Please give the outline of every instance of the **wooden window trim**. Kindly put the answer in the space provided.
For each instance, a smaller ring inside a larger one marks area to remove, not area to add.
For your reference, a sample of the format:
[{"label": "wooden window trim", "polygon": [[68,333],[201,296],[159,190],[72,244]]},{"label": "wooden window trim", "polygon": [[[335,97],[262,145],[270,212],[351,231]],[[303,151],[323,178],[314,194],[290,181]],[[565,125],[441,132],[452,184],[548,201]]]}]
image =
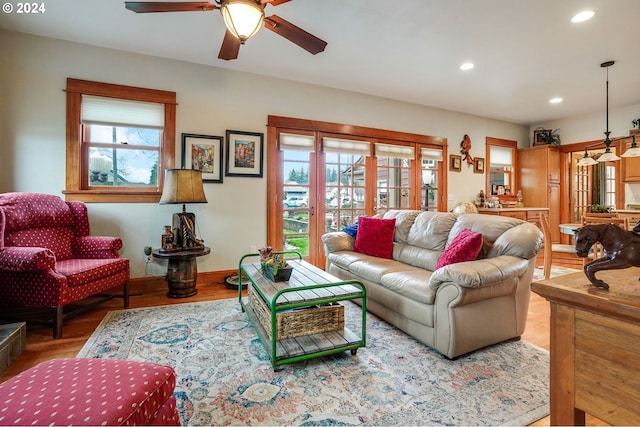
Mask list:
[{"label": "wooden window trim", "polygon": [[[175,167],[176,93],[172,92],[128,86],[88,81],[68,78],[66,90],[66,188],[63,192],[66,200],[78,200],[86,202],[124,202],[137,203],[148,202],[157,203],[160,199],[162,192],[165,169]],[[158,189],[133,189],[125,188],[103,189],[82,189],[82,180],[81,119],[81,98],[83,94],[147,102],[163,103],[165,111],[165,121],[158,168]]]}]

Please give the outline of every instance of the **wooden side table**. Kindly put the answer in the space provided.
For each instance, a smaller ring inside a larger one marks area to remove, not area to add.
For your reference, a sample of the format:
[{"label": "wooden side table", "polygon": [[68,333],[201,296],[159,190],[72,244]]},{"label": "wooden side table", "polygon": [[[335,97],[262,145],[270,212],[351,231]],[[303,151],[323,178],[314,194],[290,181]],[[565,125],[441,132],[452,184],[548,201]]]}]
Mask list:
[{"label": "wooden side table", "polygon": [[162,259],[169,259],[168,264],[167,277],[169,290],[166,296],[172,298],[186,298],[197,294],[196,282],[197,280],[197,265],[196,258],[210,253],[210,247],[205,247],[201,250],[190,250],[167,252],[156,249],[152,251],[153,256]]},{"label": "wooden side table", "polygon": [[640,367],[637,360],[640,346],[640,267],[620,270],[608,270],[599,272],[598,277],[610,284],[609,292],[593,286],[582,272],[531,283],[532,290],[549,301],[551,310],[550,329],[550,425],[585,425],[585,412],[613,425],[640,425]]}]

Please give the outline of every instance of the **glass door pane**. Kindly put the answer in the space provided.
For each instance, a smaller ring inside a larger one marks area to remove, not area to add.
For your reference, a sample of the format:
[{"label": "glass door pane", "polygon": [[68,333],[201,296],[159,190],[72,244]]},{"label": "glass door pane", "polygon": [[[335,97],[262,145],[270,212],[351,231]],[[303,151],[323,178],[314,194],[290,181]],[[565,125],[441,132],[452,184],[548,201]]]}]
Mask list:
[{"label": "glass door pane", "polygon": [[438,175],[438,167],[439,163],[437,160],[429,159],[421,159],[421,183],[422,189],[420,197],[422,210],[438,211],[438,188],[439,184]]},{"label": "glass door pane", "polygon": [[390,209],[411,209],[411,191],[410,182],[411,172],[409,159],[388,157],[377,157],[377,212],[380,213]]},{"label": "glass door pane", "polygon": [[359,216],[365,215],[365,163],[366,157],[359,154],[350,154],[334,152],[326,152],[325,157],[325,232],[342,230],[343,228],[356,222]]},{"label": "glass door pane", "polygon": [[283,231],[284,249],[298,251],[305,257],[309,256],[310,215],[310,153],[306,151],[284,150],[283,155]]}]

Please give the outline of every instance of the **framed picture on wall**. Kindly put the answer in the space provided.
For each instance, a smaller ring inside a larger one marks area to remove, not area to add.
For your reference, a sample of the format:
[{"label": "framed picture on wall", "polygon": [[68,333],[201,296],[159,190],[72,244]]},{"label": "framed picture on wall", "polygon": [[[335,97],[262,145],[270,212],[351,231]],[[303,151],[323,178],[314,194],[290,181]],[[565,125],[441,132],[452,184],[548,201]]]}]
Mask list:
[{"label": "framed picture on wall", "polygon": [[227,176],[254,177],[263,177],[263,134],[259,133],[245,132],[241,131],[227,130],[226,135],[227,152],[225,174]]},{"label": "framed picture on wall", "polygon": [[548,136],[552,131],[551,129],[537,129],[533,131],[533,146],[542,145],[546,145],[548,144],[547,140]]},{"label": "framed picture on wall", "polygon": [[474,160],[474,173],[484,173],[485,169],[485,159],[483,158],[475,157]]},{"label": "framed picture on wall", "polygon": [[451,171],[455,171],[459,172],[461,171],[462,157],[459,155],[450,155],[449,158],[449,170]]},{"label": "framed picture on wall", "polygon": [[182,167],[188,169],[201,170],[204,183],[223,183],[222,167],[223,151],[223,136],[214,136],[182,133]]}]

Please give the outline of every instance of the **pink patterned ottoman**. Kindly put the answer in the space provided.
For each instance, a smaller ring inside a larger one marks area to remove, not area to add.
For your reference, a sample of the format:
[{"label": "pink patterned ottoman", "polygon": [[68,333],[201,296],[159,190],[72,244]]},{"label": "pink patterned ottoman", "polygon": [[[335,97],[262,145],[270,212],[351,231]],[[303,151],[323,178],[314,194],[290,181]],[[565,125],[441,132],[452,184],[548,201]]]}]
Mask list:
[{"label": "pink patterned ottoman", "polygon": [[175,371],[170,367],[149,363],[124,360],[75,358],[71,359],[55,359],[41,363],[0,384],[0,425],[170,425],[179,426],[180,422],[173,393],[176,382]]}]

